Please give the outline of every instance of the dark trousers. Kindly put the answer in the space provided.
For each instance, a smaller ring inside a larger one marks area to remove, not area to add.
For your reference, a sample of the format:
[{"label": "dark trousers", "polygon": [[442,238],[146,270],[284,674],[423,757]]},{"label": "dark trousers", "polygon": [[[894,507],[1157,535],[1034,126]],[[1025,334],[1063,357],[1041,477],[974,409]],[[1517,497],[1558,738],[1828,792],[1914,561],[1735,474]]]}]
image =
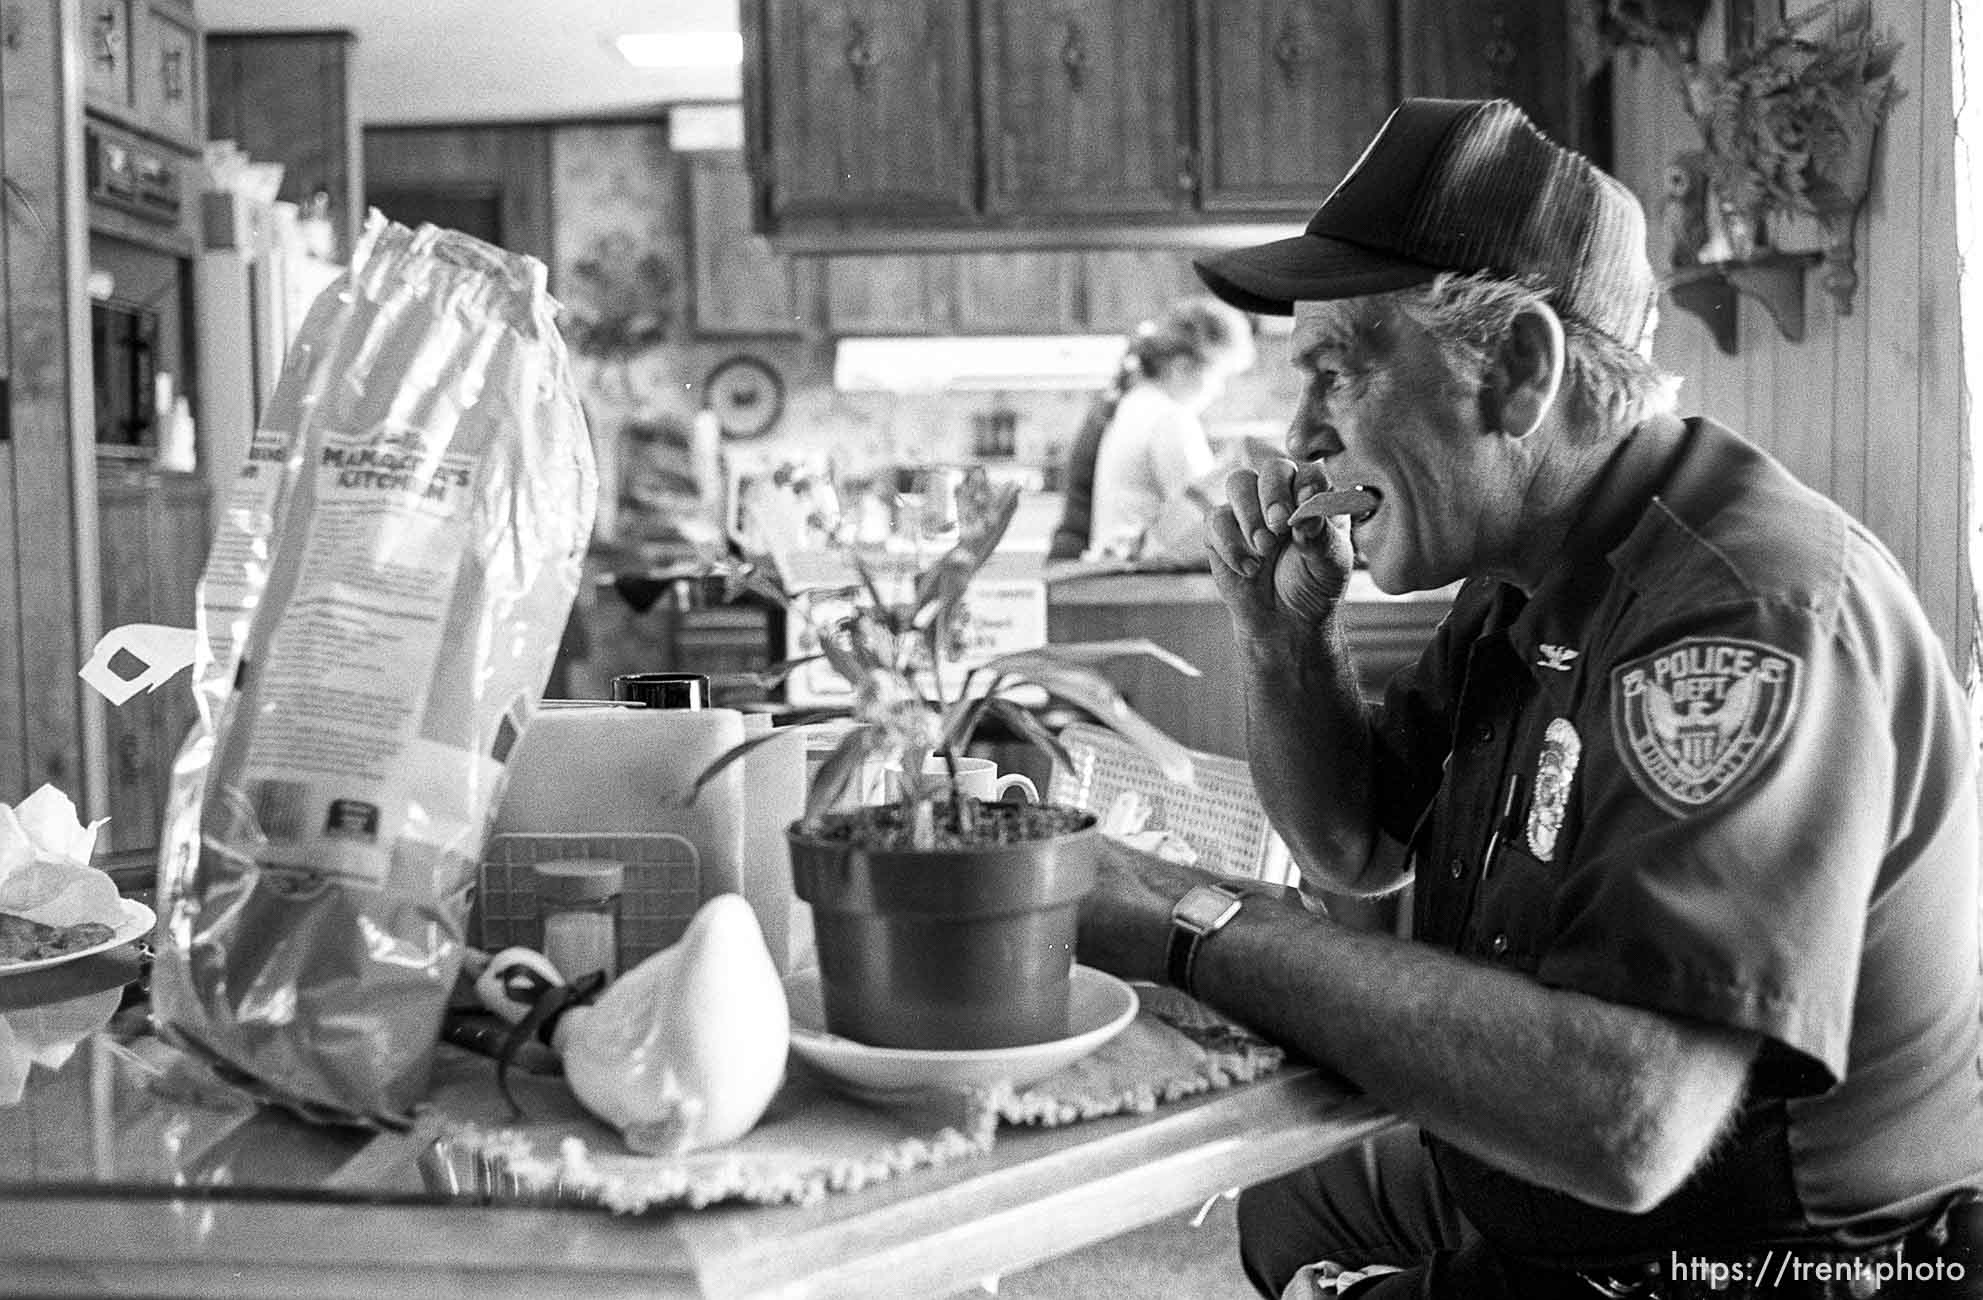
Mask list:
[{"label": "dark trousers", "polygon": [[[1262,1294],[1276,1300],[1300,1267],[1326,1259],[1350,1271],[1381,1263],[1406,1270],[1358,1285],[1353,1300],[1593,1300],[1601,1293],[1577,1275],[1525,1265],[1486,1244],[1451,1202],[1415,1129],[1384,1136],[1332,1159],[1241,1192],[1238,1207],[1239,1249],[1246,1276]],[[1878,1293],[1881,1297],[1956,1300],[1983,1298],[1983,1202],[1954,1211],[1947,1224],[1952,1240],[1938,1250],[1964,1274],[1939,1286],[1889,1285]],[[1824,1288],[1787,1286],[1753,1291],[1772,1300],[1825,1295]],[[1919,1262],[1938,1253],[1936,1244],[1911,1242],[1905,1258]],[[1653,1294],[1684,1296],[1694,1291],[1666,1284]]]},{"label": "dark trousers", "polygon": [[1437,1252],[1457,1250],[1478,1238],[1448,1197],[1416,1130],[1404,1129],[1389,1133],[1333,1158],[1241,1192],[1238,1204],[1239,1247],[1243,1268],[1257,1290],[1276,1300],[1301,1266],[1327,1259],[1349,1271],[1380,1263],[1412,1271]]}]

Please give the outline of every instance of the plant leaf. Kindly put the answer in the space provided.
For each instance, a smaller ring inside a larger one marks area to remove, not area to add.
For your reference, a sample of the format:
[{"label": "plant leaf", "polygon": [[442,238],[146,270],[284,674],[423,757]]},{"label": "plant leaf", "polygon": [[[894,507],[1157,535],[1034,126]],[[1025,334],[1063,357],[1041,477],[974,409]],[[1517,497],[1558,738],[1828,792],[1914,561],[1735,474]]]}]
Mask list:
[{"label": "plant leaf", "polygon": [[769,690],[781,685],[791,674],[807,664],[821,660],[824,656],[820,654],[812,654],[778,662],[758,670],[744,670],[722,674],[727,680]]},{"label": "plant leaf", "polygon": [[1153,760],[1168,779],[1186,785],[1194,784],[1194,767],[1189,750],[1135,712],[1110,681],[1092,669],[1065,661],[1062,647],[1051,647],[999,657],[1000,670],[1038,685],[1088,710],[1099,722],[1118,732]]},{"label": "plant leaf", "polygon": [[987,711],[1002,720],[1023,738],[1046,752],[1055,764],[1071,772],[1075,766],[1073,758],[1054,732],[1049,729],[1033,712],[1008,699],[990,698],[987,705]]},{"label": "plant leaf", "polygon": [[994,489],[966,490],[962,504],[963,521],[958,543],[916,578],[911,625],[918,628],[946,628],[972,579],[994,551],[1010,525],[1019,503],[1020,491],[1016,485],[1007,484]]},{"label": "plant leaf", "polygon": [[852,562],[861,584],[872,604],[873,617],[881,622],[892,635],[899,635],[901,630],[895,610],[884,598],[869,566],[856,549],[849,547],[843,549],[843,554]]},{"label": "plant leaf", "polygon": [[867,760],[885,744],[885,737],[880,728],[865,723],[848,730],[821,764],[811,783],[806,804],[805,820],[809,825],[832,808],[859,773]]},{"label": "plant leaf", "polygon": [[704,768],[679,802],[684,805],[694,802],[710,781],[755,749],[774,740],[782,738],[789,733],[775,728],[753,736],[725,751]]},{"label": "plant leaf", "polygon": [[[1188,661],[1150,640],[1135,638],[1053,644],[1044,652],[1061,661],[1083,665],[1098,664],[1112,659],[1136,656],[1155,658],[1186,677],[1202,677],[1201,671]],[[984,667],[996,670],[1003,668],[1014,655],[991,658]],[[1039,655],[1041,651],[1031,650],[1016,655]]]}]

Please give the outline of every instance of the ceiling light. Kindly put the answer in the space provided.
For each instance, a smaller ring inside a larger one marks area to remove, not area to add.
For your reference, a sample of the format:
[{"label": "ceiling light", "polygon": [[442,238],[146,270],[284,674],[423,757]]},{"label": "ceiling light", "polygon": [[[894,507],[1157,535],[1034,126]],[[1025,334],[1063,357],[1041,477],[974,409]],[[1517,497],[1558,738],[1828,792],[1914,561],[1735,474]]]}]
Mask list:
[{"label": "ceiling light", "polygon": [[742,39],[738,31],[658,32],[625,33],[612,39],[620,53],[633,67],[644,69],[733,66],[742,61]]}]

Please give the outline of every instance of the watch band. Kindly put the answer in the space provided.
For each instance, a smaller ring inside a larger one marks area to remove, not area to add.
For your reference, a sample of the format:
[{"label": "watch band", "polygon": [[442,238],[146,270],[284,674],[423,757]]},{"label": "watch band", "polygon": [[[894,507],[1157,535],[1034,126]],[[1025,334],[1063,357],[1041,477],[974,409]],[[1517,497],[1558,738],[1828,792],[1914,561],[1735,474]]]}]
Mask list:
[{"label": "watch band", "polygon": [[1225,926],[1239,911],[1245,896],[1244,891],[1226,884],[1202,884],[1194,887],[1178,900],[1172,911],[1172,926],[1166,953],[1166,979],[1174,987],[1195,998],[1194,976],[1197,954],[1205,939]]}]

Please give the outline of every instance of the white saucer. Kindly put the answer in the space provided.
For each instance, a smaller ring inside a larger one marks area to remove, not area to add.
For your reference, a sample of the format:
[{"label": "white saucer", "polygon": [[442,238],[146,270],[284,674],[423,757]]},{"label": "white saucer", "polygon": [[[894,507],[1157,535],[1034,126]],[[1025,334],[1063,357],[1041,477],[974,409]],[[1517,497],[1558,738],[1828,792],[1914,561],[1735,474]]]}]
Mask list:
[{"label": "white saucer", "polygon": [[133,899],[120,899],[120,913],[112,925],[111,938],[91,946],[51,957],[15,962],[0,962],[0,976],[18,974],[63,964],[94,954],[108,951],[142,937],[156,925],[156,915],[150,907]]},{"label": "white saucer", "polygon": [[1027,1086],[1092,1053],[1124,1029],[1135,1018],[1140,1003],[1134,990],[1119,978],[1078,964],[1072,971],[1069,1018],[1072,1034],[1050,1042],[1005,1048],[962,1050],[932,1050],[872,1047],[826,1032],[817,970],[795,972],[784,981],[791,1014],[791,1047],[796,1054],[858,1095],[885,1100],[928,1089],[983,1087],[1002,1080],[1017,1088]]}]

